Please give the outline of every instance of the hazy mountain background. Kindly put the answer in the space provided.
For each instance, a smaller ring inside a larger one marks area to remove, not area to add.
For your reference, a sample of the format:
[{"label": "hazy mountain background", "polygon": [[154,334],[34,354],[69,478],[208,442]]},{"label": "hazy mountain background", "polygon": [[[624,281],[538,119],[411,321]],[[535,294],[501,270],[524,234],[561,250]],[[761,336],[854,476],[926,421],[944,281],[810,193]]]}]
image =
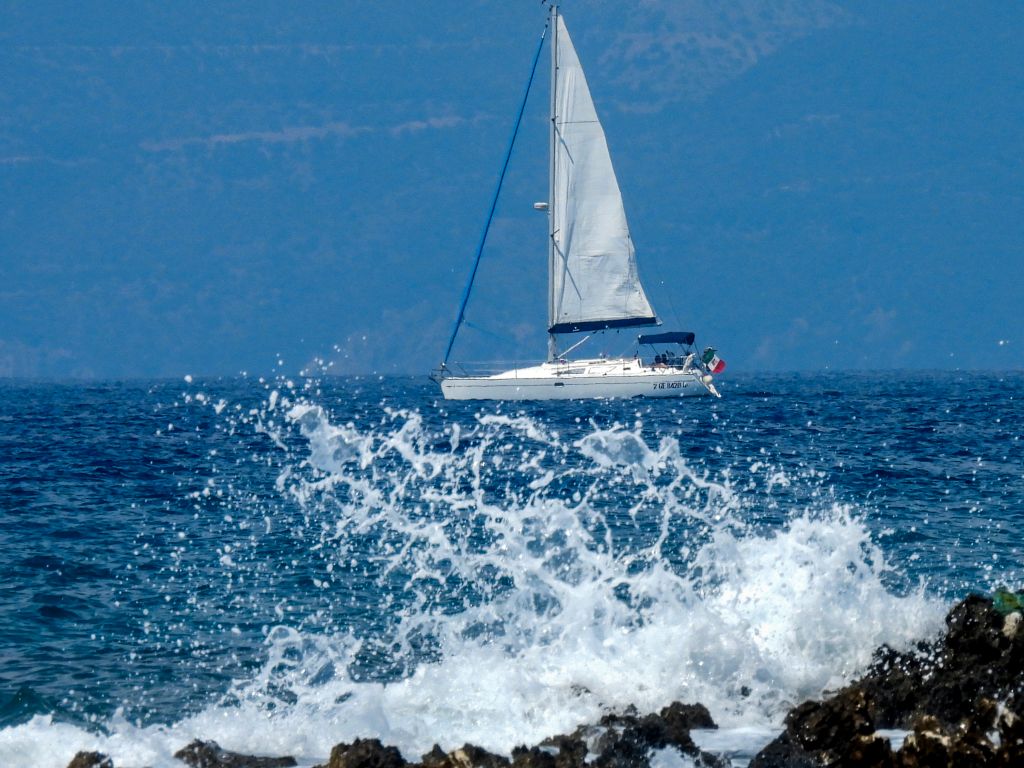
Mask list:
[{"label": "hazy mountain background", "polygon": [[[425,372],[441,358],[546,10],[536,1],[391,2],[49,2],[0,0],[0,376],[126,377],[255,372],[299,369],[322,357],[340,372]],[[635,2],[569,0],[562,5],[608,134],[645,282],[666,327],[690,329],[719,348],[731,369],[1023,367],[1024,340],[1024,4],[1008,3],[642,0]],[[489,244],[455,359],[538,358],[545,350],[545,220],[530,205],[546,198],[547,51]],[[611,353],[629,347],[630,332],[603,342]]]}]

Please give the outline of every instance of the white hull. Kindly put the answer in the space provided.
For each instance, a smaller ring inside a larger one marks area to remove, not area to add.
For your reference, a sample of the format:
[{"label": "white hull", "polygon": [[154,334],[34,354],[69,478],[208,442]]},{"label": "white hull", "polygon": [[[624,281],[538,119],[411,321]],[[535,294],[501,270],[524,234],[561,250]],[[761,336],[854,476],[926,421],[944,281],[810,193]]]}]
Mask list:
[{"label": "white hull", "polygon": [[513,370],[489,376],[451,376],[441,379],[441,389],[446,400],[542,400],[597,399],[647,397],[664,398],[704,395],[709,393],[709,388],[702,382],[700,370],[649,366],[636,359],[601,360],[550,363]]}]

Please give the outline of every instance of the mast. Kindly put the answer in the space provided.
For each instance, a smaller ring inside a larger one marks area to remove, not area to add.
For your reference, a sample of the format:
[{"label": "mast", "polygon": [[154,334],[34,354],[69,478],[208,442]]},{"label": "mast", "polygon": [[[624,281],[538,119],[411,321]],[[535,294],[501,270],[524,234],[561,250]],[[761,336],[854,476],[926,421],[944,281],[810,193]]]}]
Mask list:
[{"label": "mast", "polygon": [[[549,318],[554,316],[553,300],[550,288],[554,283],[557,257],[554,226],[555,184],[557,135],[556,126],[556,107],[558,56],[558,5],[553,1],[550,7],[551,51],[550,99],[549,120],[550,124],[549,141],[549,193],[548,198],[549,250]],[[557,340],[555,334],[549,332],[547,362],[553,362],[557,355]]]}]

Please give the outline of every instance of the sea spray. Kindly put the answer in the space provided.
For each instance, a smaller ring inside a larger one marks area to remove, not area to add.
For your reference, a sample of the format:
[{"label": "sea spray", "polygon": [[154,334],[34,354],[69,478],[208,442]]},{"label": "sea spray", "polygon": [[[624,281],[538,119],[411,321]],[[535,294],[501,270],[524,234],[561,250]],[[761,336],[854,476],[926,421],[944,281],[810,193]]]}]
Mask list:
[{"label": "sea spray", "polygon": [[[221,665],[244,651],[226,695],[172,721],[148,724],[116,714],[86,730],[42,717],[0,732],[0,755],[33,755],[24,765],[63,766],[76,748],[100,749],[124,764],[173,765],[171,753],[193,737],[212,739],[238,750],[322,759],[335,742],[374,735],[414,758],[437,741],[448,748],[470,741],[501,753],[633,705],[645,712],[676,699],[705,702],[722,725],[774,728],[790,704],[840,684],[864,664],[883,641],[900,647],[937,631],[943,608],[912,583],[892,592],[893,568],[870,535],[862,512],[834,496],[815,467],[800,471],[761,452],[739,461],[705,462],[689,449],[686,423],[663,426],[637,418],[554,419],[491,408],[452,417],[414,408],[368,407],[356,417],[335,419],[320,395],[282,383],[269,387],[262,403],[244,405],[211,395],[191,399],[222,436],[239,441],[250,462],[273,469],[272,494],[243,482],[244,461],[210,455],[210,471],[186,493],[194,513],[173,516],[160,593],[175,600],[179,585],[188,592],[179,630],[155,621],[140,648],[159,650],[200,629],[226,649],[196,647],[197,658]],[[214,536],[216,567],[204,562],[195,536]],[[261,652],[250,653],[243,644],[255,634],[264,638]],[[48,752],[40,745],[59,731],[60,751]]]},{"label": "sea spray", "polygon": [[[503,752],[629,706],[652,711],[675,699],[705,702],[723,724],[774,723],[794,702],[840,683],[868,661],[871,650],[883,641],[899,646],[935,631],[941,608],[917,591],[898,598],[885,590],[882,577],[889,567],[852,510],[837,503],[794,512],[782,530],[760,536],[744,515],[761,500],[691,468],[673,437],[648,446],[640,427],[585,425],[575,440],[555,433],[528,417],[482,416],[446,441],[425,429],[418,413],[390,411],[383,429],[360,431],[352,425],[335,426],[320,406],[298,405],[288,413],[310,445],[300,467],[288,466],[285,490],[316,519],[331,520],[317,546],[332,551],[331,575],[357,567],[376,584],[377,604],[391,616],[377,637],[317,638],[307,650],[315,661],[278,667],[272,687],[266,679],[240,685],[238,698],[265,707],[268,691],[290,690],[294,710],[312,695],[316,705],[291,726],[299,731],[310,718],[339,723],[331,739],[376,735],[413,755],[448,737],[447,747],[470,741]],[[295,634],[270,636],[271,657],[282,642],[303,659]],[[357,677],[370,648],[388,663]],[[789,481],[763,466],[756,474],[772,486]]]}]

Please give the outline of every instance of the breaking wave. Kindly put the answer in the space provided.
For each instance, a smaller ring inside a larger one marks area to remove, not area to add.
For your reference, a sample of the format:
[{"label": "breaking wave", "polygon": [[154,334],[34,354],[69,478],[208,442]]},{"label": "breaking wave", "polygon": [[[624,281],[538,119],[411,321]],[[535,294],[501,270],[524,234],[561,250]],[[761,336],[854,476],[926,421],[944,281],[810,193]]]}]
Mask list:
[{"label": "breaking wave", "polygon": [[[555,427],[536,416],[479,413],[464,422],[384,407],[375,423],[338,422],[315,400],[275,393],[253,412],[225,410],[225,402],[199,401],[236,430],[255,429],[270,438],[277,456],[276,486],[279,502],[296,511],[286,521],[253,506],[236,490],[225,503],[236,518],[252,516],[251,553],[237,545],[222,552],[221,568],[239,570],[231,589],[245,591],[245,567],[275,526],[290,525],[294,549],[261,566],[273,570],[295,560],[314,564],[307,588],[321,593],[321,617],[296,616],[281,600],[264,632],[263,657],[221,699],[172,724],[132,723],[119,712],[90,730],[42,716],[0,731],[0,751],[6,765],[64,766],[77,749],[99,749],[121,765],[171,766],[171,753],[196,736],[239,751],[323,759],[337,742],[375,735],[414,759],[437,742],[449,750],[468,741],[501,753],[630,707],[653,712],[674,700],[704,703],[723,726],[775,729],[790,706],[849,680],[882,642],[899,647],[938,631],[945,607],[916,584],[893,590],[895,569],[873,540],[857,509],[832,498],[813,471],[797,477],[759,456],[715,473],[686,457],[681,433],[654,436],[642,425],[575,421]],[[785,507],[776,491],[797,484],[815,485],[809,503]]]}]

